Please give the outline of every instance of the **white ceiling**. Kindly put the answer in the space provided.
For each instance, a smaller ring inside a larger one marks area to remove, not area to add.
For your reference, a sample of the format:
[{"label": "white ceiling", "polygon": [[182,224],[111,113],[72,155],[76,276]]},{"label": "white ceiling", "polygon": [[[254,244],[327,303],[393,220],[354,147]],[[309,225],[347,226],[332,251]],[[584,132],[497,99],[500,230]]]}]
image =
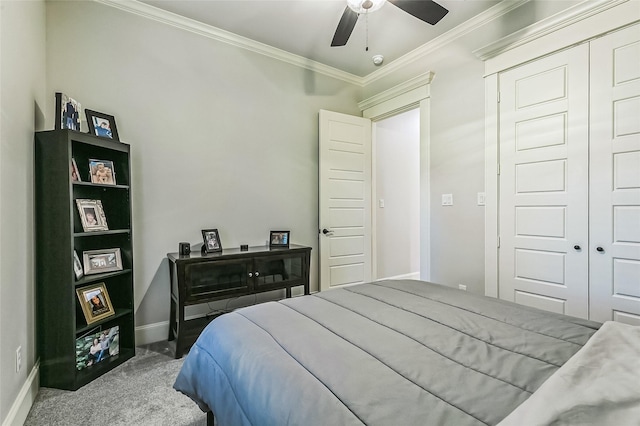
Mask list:
[{"label": "white ceiling", "polygon": [[[144,3],[247,38],[349,73],[362,78],[378,69],[370,59],[380,53],[385,59],[383,66],[399,58],[497,4],[500,0],[437,0],[450,11],[438,24],[432,26],[419,20],[387,2],[382,8],[366,17],[361,15],[346,46],[342,47],[329,47],[335,30],[346,5],[346,0],[140,0]],[[369,51],[365,50],[367,43],[367,26]]]}]

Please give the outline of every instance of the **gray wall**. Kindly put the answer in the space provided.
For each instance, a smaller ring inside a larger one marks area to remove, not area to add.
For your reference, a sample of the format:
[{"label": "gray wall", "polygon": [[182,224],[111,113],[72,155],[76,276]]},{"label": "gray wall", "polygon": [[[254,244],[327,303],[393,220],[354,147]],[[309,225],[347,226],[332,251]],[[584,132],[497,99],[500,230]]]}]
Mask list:
[{"label": "gray wall", "polygon": [[[93,2],[49,2],[47,9],[47,89],[50,94],[60,90],[81,102],[83,107],[115,115],[120,139],[132,145],[133,226],[135,251],[135,291],[138,325],[167,321],[169,314],[169,283],[166,253],[176,251],[179,241],[201,242],[201,229],[218,227],[223,247],[237,247],[241,244],[264,245],[271,229],[290,229],[292,243],[312,246],[312,290],[317,288],[317,155],[318,110],[325,109],[352,114],[359,114],[356,103],[361,98],[358,87],[204,37]],[[51,109],[46,124],[53,126]]]},{"label": "gray wall", "polygon": [[[0,423],[6,418],[16,397],[34,366],[36,357],[35,348],[34,277],[33,258],[34,254],[33,215],[33,173],[34,129],[43,129],[43,105],[54,98],[44,98],[45,66],[45,6],[43,1],[17,2],[3,0],[0,4],[0,62],[2,66],[0,75],[0,303]],[[16,348],[22,346],[22,369],[16,374]]]}]

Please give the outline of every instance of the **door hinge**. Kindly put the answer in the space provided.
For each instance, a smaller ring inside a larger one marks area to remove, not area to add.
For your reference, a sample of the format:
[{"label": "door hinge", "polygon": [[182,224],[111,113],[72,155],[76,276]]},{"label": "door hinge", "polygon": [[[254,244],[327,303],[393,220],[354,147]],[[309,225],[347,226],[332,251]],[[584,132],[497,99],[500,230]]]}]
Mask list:
[{"label": "door hinge", "polygon": [[501,165],[499,162],[497,165],[497,175],[500,175],[501,173]]},{"label": "door hinge", "polygon": [[501,99],[501,93],[499,90],[497,93],[497,102],[500,103]]},{"label": "door hinge", "polygon": [[498,236],[497,239],[497,248],[500,248],[501,240],[500,241],[500,236]]}]

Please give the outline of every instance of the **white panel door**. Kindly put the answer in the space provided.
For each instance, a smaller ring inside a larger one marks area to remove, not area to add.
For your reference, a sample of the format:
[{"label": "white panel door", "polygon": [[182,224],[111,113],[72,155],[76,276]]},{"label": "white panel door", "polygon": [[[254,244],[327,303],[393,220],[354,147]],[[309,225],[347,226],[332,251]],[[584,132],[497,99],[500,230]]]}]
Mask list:
[{"label": "white panel door", "polygon": [[499,78],[500,94],[500,200],[499,298],[555,312],[584,318],[588,316],[588,81],[589,52],[587,45],[581,45],[502,73]]},{"label": "white panel door", "polygon": [[370,119],[321,110],[319,116],[319,200],[320,258],[320,291],[339,286],[371,281],[371,123]]},{"label": "white panel door", "polygon": [[591,269],[590,276],[590,318],[597,321],[615,320],[640,326],[640,23],[631,27],[611,34],[591,42],[591,169],[590,192],[591,201],[590,216],[591,223],[590,246]]}]

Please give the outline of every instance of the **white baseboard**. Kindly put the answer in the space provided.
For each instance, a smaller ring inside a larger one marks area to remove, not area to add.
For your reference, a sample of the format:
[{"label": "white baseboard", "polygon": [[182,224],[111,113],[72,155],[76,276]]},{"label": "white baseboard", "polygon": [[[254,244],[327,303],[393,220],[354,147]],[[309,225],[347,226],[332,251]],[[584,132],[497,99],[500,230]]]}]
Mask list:
[{"label": "white baseboard", "polygon": [[140,326],[135,328],[135,338],[136,346],[148,344],[169,339],[168,338],[169,326],[169,321],[164,321],[156,323]]},{"label": "white baseboard", "polygon": [[26,381],[20,391],[7,416],[3,421],[2,426],[19,426],[23,425],[34,402],[39,389],[39,360],[37,360]]},{"label": "white baseboard", "polygon": [[389,277],[376,279],[378,280],[375,281],[390,280],[396,280],[405,279],[416,280],[420,280],[420,272],[415,272],[411,273],[405,274]]}]

